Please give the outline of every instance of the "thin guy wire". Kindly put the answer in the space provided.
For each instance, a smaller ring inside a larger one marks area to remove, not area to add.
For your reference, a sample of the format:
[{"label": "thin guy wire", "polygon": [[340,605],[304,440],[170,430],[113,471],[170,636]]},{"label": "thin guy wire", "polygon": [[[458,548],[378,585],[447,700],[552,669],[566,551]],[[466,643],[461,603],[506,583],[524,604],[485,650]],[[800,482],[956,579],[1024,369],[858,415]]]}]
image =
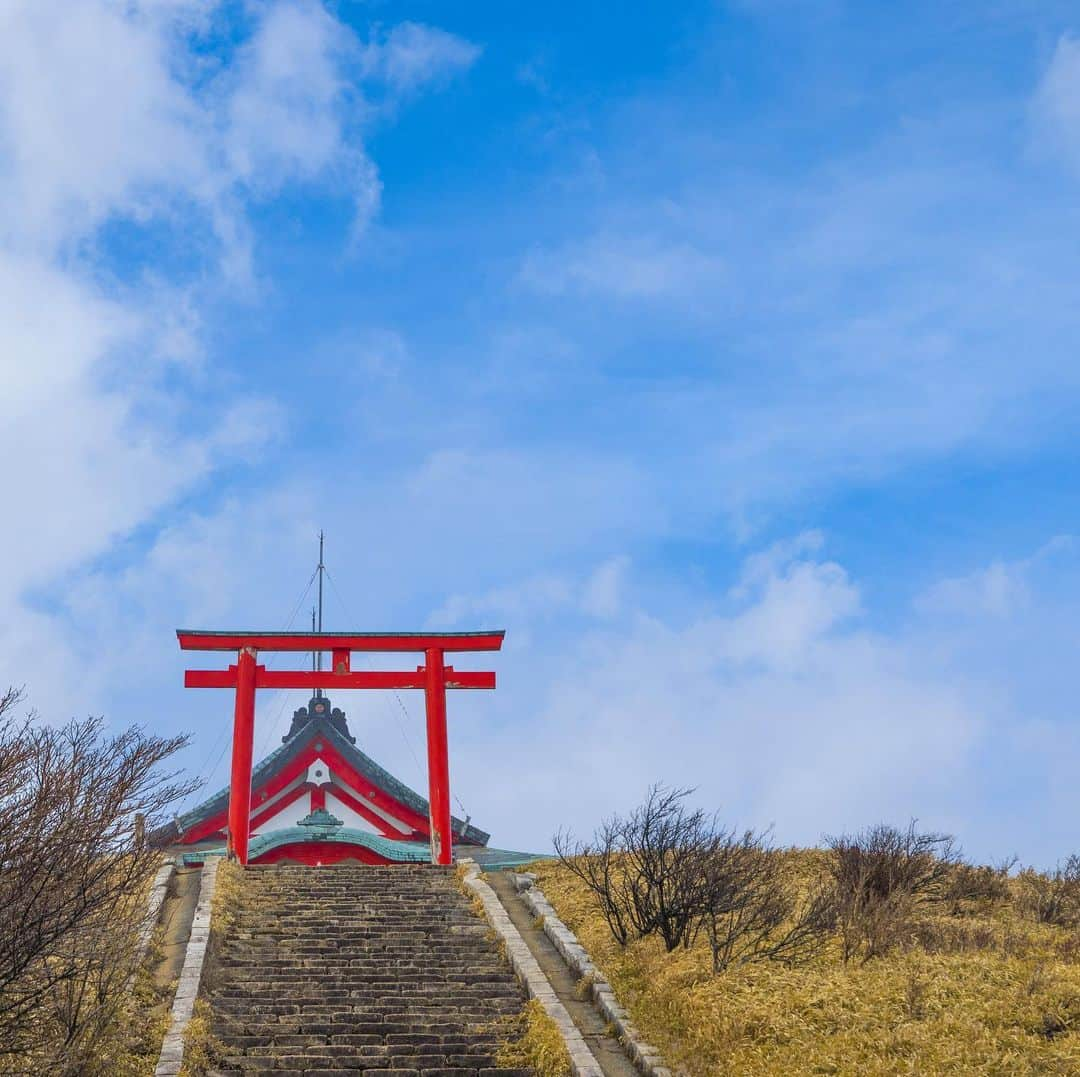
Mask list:
[{"label": "thin guy wire", "polygon": [[[288,690],[279,688],[280,703],[277,713],[272,723],[268,725],[258,754],[260,758],[269,745],[279,726],[288,701]],[[294,621],[311,588],[319,569],[317,568],[309,580],[305,590],[296,604],[288,621],[282,631],[287,631],[291,628]],[[271,665],[272,661],[267,661],[267,666]]]},{"label": "thin guy wire", "polygon": [[[401,732],[419,773],[423,776],[424,771],[420,763],[404,725],[397,719],[398,728]],[[347,618],[352,619],[350,612],[346,609],[344,601],[333,577],[324,566],[324,573],[330,581],[333,590]],[[410,721],[412,720],[401,696],[396,689],[390,689],[406,719]],[[465,818],[470,818],[468,811],[457,794],[452,794]]]},{"label": "thin guy wire", "polygon": [[[422,778],[424,772],[405,727],[395,713],[393,716],[420,775]],[[351,613],[348,609],[332,575],[324,568],[326,576],[345,616],[351,621],[353,620]],[[390,689],[407,720],[412,720],[408,712],[399,693],[394,689]],[[371,664],[365,652],[360,652],[361,658],[366,664]]]},{"label": "thin guy wire", "polygon": [[[228,724],[223,724],[218,737],[213,744],[197,774],[200,781],[209,780],[217,771],[220,766],[228,747],[227,743],[222,744],[228,733]],[[282,631],[286,631],[290,628],[295,617],[310,590],[318,568],[312,574],[294,607],[291,614]],[[212,768],[207,771],[207,764],[221,744],[221,749]],[[282,715],[278,713],[274,728]]]}]

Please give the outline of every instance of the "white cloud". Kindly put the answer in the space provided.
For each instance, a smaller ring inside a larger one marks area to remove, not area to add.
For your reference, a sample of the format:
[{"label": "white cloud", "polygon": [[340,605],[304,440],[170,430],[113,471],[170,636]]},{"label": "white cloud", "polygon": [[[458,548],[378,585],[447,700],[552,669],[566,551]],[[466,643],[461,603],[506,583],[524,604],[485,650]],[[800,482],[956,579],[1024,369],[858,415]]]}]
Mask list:
[{"label": "white cloud", "polygon": [[[544,222],[563,236],[520,247],[515,303],[531,290],[552,324],[566,318],[592,375],[583,399],[600,397],[669,475],[674,516],[726,516],[745,538],[777,509],[853,482],[877,484],[916,463],[961,457],[978,463],[1069,437],[1069,419],[1080,389],[1080,370],[1067,344],[1080,330],[1072,289],[1078,258],[1068,223],[1072,193],[1031,175],[1030,162],[1002,133],[1016,130],[1027,96],[920,101],[900,118],[860,126],[845,150],[827,149],[767,176],[753,150],[718,139],[708,121],[684,115],[684,99],[658,91],[619,109],[615,137],[594,134],[610,182],[597,193],[561,201],[575,216],[553,213]],[[1068,37],[1059,42],[1039,96],[1040,108],[1063,140],[1080,148],[1079,43]],[[1039,198],[1024,197],[1030,183],[1039,185]]]},{"label": "white cloud", "polygon": [[5,398],[0,423],[0,455],[6,462],[6,493],[22,518],[35,521],[34,528],[8,527],[0,529],[0,598],[11,603],[22,589],[90,555],[172,498],[185,484],[199,478],[211,461],[198,444],[166,431],[145,429],[131,419],[132,401],[100,387],[101,360],[122,347],[131,347],[147,332],[138,312],[106,299],[72,275],[37,261],[0,253],[0,364]]},{"label": "white cloud", "polygon": [[744,559],[737,584],[732,593],[735,598],[743,598],[754,588],[773,577],[786,565],[791,564],[798,556],[814,553],[821,549],[824,543],[824,535],[818,530],[807,530],[791,538],[779,540],[763,550],[749,555]]},{"label": "white cloud", "polygon": [[1075,546],[1074,538],[1065,535],[1055,537],[1029,557],[1011,561],[998,560],[970,574],[939,580],[915,599],[915,607],[926,614],[941,614],[972,618],[1007,618],[1024,610],[1032,601],[1032,575],[1059,556],[1071,554]]},{"label": "white cloud", "polygon": [[1029,599],[1024,566],[997,561],[986,568],[967,576],[942,580],[917,599],[917,606],[926,611],[951,612],[967,616],[1006,617]]},{"label": "white cloud", "polygon": [[1059,38],[1052,57],[1037,89],[1033,103],[1036,133],[1075,167],[1080,168],[1080,42],[1068,34]]},{"label": "white cloud", "polygon": [[227,81],[232,91],[225,95],[224,151],[229,176],[255,190],[274,191],[284,179],[314,177],[336,162],[345,150],[340,107],[346,87],[342,67],[353,40],[351,33],[317,4],[313,3],[282,3],[270,8],[232,66]]},{"label": "white cloud", "polygon": [[432,627],[446,627],[459,625],[472,620],[486,624],[493,618],[501,622],[508,618],[520,623],[566,608],[571,604],[574,590],[571,581],[565,577],[552,574],[530,578],[519,584],[498,588],[477,596],[453,595],[428,620]]},{"label": "white cloud", "polygon": [[794,560],[781,569],[760,579],[753,604],[732,622],[725,647],[729,660],[745,662],[780,672],[790,671],[815,658],[815,645],[837,627],[859,613],[860,597],[844,569],[836,563]]},{"label": "white cloud", "polygon": [[641,611],[625,614],[607,627],[573,635],[547,654],[538,635],[535,647],[502,655],[497,702],[469,704],[455,763],[476,819],[498,818],[497,806],[513,800],[529,804],[513,831],[540,849],[560,822],[588,831],[602,815],[631,806],[654,780],[698,788],[697,799],[736,824],[776,825],[780,841],[816,842],[822,834],[885,819],[901,822],[916,814],[926,825],[956,827],[971,837],[976,828],[964,805],[981,721],[971,699],[923,663],[917,647],[900,639],[880,638],[851,619],[859,607],[859,593],[841,566],[795,556],[758,579],[733,610],[709,613],[682,623]]},{"label": "white cloud", "polygon": [[580,614],[593,619],[608,620],[617,616],[623,607],[625,579],[630,563],[626,556],[615,556],[600,563],[591,573],[577,577],[570,574],[549,573],[532,576],[506,586],[498,587],[479,595],[453,594],[429,619],[430,626],[445,628],[478,621],[502,624],[508,622],[525,630],[528,625],[560,615]]},{"label": "white cloud", "polygon": [[[282,426],[275,403],[233,392],[200,400],[209,361],[203,343],[203,313],[252,279],[253,234],[245,212],[252,198],[269,198],[294,182],[322,182],[355,200],[359,227],[377,211],[379,178],[358,137],[366,116],[353,82],[360,46],[348,29],[313,0],[280,0],[251,8],[251,36],[222,60],[203,46],[222,4],[175,0],[118,4],[107,0],[70,0],[61,18],[51,6],[17,0],[0,6],[0,458],[5,461],[5,501],[15,525],[0,529],[0,599],[7,614],[0,635],[0,682],[38,682],[38,702],[71,712],[76,694],[90,707],[109,663],[84,651],[89,629],[68,634],[77,572],[162,514],[224,463],[246,460]],[[465,46],[432,31],[426,61],[420,56],[424,39],[414,27],[400,38],[388,35],[384,81],[393,93],[462,65]],[[103,226],[115,221],[155,229],[156,256],[151,270],[114,263],[102,239]],[[100,638],[117,644],[125,635],[103,623]]]},{"label": "white cloud", "polygon": [[269,424],[264,403],[240,400],[218,408],[200,422],[185,413],[183,393],[162,393],[163,364],[197,355],[197,319],[186,296],[160,278],[145,291],[98,283],[90,238],[105,221],[118,215],[142,222],[177,212],[178,200],[216,203],[231,177],[218,167],[214,115],[180,79],[171,52],[184,7],[143,9],[77,0],[60,19],[36,3],[5,6],[0,37],[0,212],[0,339],[5,407],[0,426],[0,443],[5,459],[17,461],[8,490],[35,529],[4,529],[2,596],[9,602],[29,587],[97,553],[202,479],[224,454],[236,454],[265,439]]},{"label": "white cloud", "polygon": [[630,566],[630,558],[623,556],[618,556],[610,559],[599,566],[586,581],[581,602],[583,611],[594,617],[608,619],[618,616],[623,603],[626,576]]},{"label": "white cloud", "polygon": [[[454,782],[480,826],[491,819],[496,840],[544,850],[553,830],[564,823],[586,833],[606,814],[632,806],[654,780],[697,788],[696,801],[737,825],[774,825],[780,842],[815,843],[824,834],[917,817],[924,827],[956,833],[970,855],[986,860],[1018,853],[1027,861],[1050,865],[1073,846],[1070,821],[1080,809],[1080,794],[1069,776],[1077,741],[1071,656],[1076,646],[1074,605],[1080,600],[1080,563],[1072,542],[1054,539],[1021,563],[1029,598],[988,621],[977,606],[968,608],[966,628],[953,609],[925,608],[886,634],[871,628],[860,590],[843,567],[824,559],[803,536],[745,559],[741,587],[696,616],[653,612],[658,590],[610,623],[553,622],[551,611],[521,611],[496,662],[500,687],[492,698],[454,699]],[[523,806],[508,818],[507,804]]]},{"label": "white cloud", "polygon": [[426,85],[443,81],[469,68],[482,52],[478,46],[446,31],[414,22],[402,22],[383,35],[375,34],[363,53],[363,68],[367,75],[383,81],[396,93],[411,93]]},{"label": "white cloud", "polygon": [[161,184],[176,192],[198,186],[206,172],[206,119],[193,99],[173,75],[168,54],[169,39],[162,25],[100,0],[71,0],[61,18],[51,6],[17,0],[4,5],[0,18],[0,231],[7,242],[48,252],[83,237],[118,210],[132,215],[149,212]]},{"label": "white cloud", "polygon": [[17,244],[50,251],[91,234],[103,222],[116,214],[143,221],[156,214],[175,214],[195,203],[200,206],[221,247],[221,263],[240,282],[250,276],[250,237],[240,204],[243,197],[271,195],[285,183],[326,180],[350,195],[355,204],[358,231],[377,214],[382,182],[359,137],[371,112],[349,81],[356,62],[393,97],[414,91],[471,65],[479,49],[444,31],[409,23],[393,27],[382,39],[364,46],[316,0],[282,0],[259,7],[253,33],[225,68],[191,51],[192,37],[221,4],[143,3],[122,6],[103,0],[71,0],[61,20],[45,5],[18,0],[0,13],[0,235]]}]

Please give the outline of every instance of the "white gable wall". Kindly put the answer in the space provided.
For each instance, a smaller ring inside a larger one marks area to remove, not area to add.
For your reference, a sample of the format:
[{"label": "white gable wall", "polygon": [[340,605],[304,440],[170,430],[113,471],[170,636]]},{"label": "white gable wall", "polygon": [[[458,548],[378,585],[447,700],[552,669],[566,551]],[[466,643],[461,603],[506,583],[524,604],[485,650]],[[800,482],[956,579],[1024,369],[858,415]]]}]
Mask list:
[{"label": "white gable wall", "polygon": [[276,803],[287,796],[306,780],[304,774],[300,774],[276,794],[264,800],[254,797],[252,798],[251,815],[253,816],[267,808],[271,807]]},{"label": "white gable wall", "polygon": [[280,812],[267,819],[252,832],[255,836],[294,825],[311,813],[311,791],[305,791],[297,800],[283,808]]},{"label": "white gable wall", "polygon": [[[318,758],[284,789],[268,800],[253,802],[252,813],[261,812],[286,796],[299,785],[306,782],[326,790],[326,807],[329,812],[342,820],[345,825],[371,834],[383,834],[382,830],[335,795],[335,790],[339,786],[354,798],[363,800],[369,812],[386,822],[386,831],[406,837],[412,835],[412,827],[378,806],[334,772],[322,758]],[[272,815],[251,831],[252,835],[259,835],[295,825],[312,812],[311,792],[307,791],[276,814]]]}]

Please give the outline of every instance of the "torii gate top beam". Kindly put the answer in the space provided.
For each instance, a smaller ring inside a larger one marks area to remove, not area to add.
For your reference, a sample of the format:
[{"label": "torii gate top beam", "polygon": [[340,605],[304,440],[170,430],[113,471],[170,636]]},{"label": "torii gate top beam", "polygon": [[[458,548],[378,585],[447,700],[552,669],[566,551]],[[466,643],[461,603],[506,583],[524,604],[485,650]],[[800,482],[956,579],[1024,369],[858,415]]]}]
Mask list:
[{"label": "torii gate top beam", "polygon": [[216,651],[237,651],[248,646],[263,651],[287,651],[310,652],[314,650],[337,650],[404,653],[436,649],[444,652],[497,651],[502,647],[505,631],[424,633],[398,632],[392,633],[292,632],[259,632],[176,630],[181,650]]}]

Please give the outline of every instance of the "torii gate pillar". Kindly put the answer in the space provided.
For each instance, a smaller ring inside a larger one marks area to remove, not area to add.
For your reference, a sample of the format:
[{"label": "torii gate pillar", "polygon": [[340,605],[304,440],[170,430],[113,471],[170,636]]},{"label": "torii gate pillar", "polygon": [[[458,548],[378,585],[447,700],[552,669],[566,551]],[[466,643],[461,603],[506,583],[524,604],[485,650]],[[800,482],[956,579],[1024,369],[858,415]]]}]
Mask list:
[{"label": "torii gate pillar", "polygon": [[241,864],[247,864],[252,783],[256,672],[256,650],[251,647],[242,647],[238,654],[235,695],[227,847],[229,856],[238,859]]},{"label": "torii gate pillar", "polygon": [[452,863],[452,841],[449,778],[445,671],[442,649],[430,648],[425,652],[426,663],[424,668],[428,759],[430,831],[433,864],[448,865]]}]

